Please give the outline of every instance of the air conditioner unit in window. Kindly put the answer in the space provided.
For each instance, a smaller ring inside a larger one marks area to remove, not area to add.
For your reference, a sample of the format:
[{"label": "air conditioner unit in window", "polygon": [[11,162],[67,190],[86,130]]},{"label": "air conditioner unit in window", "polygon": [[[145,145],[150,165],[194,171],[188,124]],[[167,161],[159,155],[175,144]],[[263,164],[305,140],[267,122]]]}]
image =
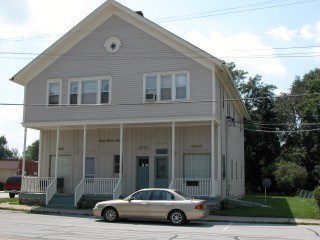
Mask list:
[{"label": "air conditioner unit in window", "polygon": [[156,95],[154,94],[146,94],[145,99],[147,101],[152,101],[156,100]]}]

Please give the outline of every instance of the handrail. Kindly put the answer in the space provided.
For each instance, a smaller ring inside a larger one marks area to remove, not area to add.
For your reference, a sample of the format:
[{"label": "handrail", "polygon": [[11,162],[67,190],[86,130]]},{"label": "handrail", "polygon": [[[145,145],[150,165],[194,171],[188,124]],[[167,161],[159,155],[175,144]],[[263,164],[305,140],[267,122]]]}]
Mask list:
[{"label": "handrail", "polygon": [[120,178],[116,185],[113,191],[113,199],[119,199],[119,198],[121,194],[121,180]]},{"label": "handrail", "polygon": [[78,185],[75,189],[75,193],[74,206],[77,207],[77,204],[78,202],[81,198],[84,193],[85,189],[85,179],[82,179]]},{"label": "handrail", "polygon": [[46,205],[48,205],[48,204],[51,199],[57,192],[57,181],[55,178],[54,181],[50,183],[48,187],[46,189]]}]

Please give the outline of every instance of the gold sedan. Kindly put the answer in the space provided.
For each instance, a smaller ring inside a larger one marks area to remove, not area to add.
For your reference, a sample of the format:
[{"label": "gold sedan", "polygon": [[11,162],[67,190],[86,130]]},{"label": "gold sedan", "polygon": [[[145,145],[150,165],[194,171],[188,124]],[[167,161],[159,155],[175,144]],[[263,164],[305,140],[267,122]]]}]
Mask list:
[{"label": "gold sedan", "polygon": [[191,198],[176,190],[170,189],[163,189],[151,188],[149,189],[143,189],[136,192],[123,199],[98,202],[93,209],[93,215],[104,218],[108,222],[113,222],[121,218],[134,218],[153,219],[168,220],[175,225],[181,225],[187,222],[187,221],[200,219],[208,216],[209,211],[205,200],[195,199]]}]

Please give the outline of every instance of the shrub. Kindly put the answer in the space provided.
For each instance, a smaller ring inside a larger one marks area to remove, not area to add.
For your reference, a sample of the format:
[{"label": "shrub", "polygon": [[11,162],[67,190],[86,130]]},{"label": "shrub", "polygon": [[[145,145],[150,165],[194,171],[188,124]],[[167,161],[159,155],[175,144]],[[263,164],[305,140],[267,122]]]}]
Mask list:
[{"label": "shrub", "polygon": [[274,174],[276,180],[279,188],[286,194],[294,192],[299,188],[302,188],[305,184],[307,180],[308,175],[306,169],[303,167],[293,162],[285,161],[281,161],[277,163],[276,162],[276,166]]},{"label": "shrub", "polygon": [[314,190],[314,197],[319,208],[320,208],[320,186],[317,186]]}]

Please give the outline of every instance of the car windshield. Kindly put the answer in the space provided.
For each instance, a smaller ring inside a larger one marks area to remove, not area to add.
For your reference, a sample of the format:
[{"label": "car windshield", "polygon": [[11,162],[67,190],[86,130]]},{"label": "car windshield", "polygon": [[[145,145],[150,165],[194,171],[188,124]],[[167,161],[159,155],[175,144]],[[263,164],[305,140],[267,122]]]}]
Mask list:
[{"label": "car windshield", "polygon": [[179,191],[175,191],[175,192],[187,200],[192,200],[193,198]]}]

